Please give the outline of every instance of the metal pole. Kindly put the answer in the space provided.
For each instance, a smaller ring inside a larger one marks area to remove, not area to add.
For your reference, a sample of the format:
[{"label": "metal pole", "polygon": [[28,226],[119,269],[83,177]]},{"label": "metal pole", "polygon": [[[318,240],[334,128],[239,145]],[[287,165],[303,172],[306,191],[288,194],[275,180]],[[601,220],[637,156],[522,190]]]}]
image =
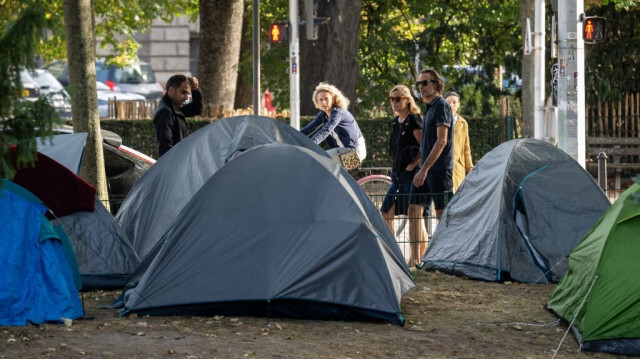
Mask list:
[{"label": "metal pole", "polygon": [[607,167],[606,169],[607,156],[604,152],[600,152],[597,156],[598,164],[598,183],[602,190],[606,193],[607,189]]},{"label": "metal pole", "polygon": [[253,51],[253,101],[254,115],[260,115],[261,111],[261,100],[260,77],[260,21],[259,14],[260,0],[253,0],[253,39],[252,43]]},{"label": "metal pole", "polygon": [[546,85],[545,78],[545,1],[543,0],[535,0],[534,40],[534,102],[534,138],[541,139],[545,138],[544,123],[545,86]]},{"label": "metal pole", "polygon": [[299,40],[298,17],[298,0],[289,0],[289,16],[290,28],[289,28],[291,37],[290,42],[290,64],[289,68],[290,82],[290,125],[296,129],[300,129],[300,111],[299,88],[300,69],[299,68]]},{"label": "metal pole", "polygon": [[583,0],[570,0],[566,1],[558,1],[558,142],[558,147],[563,150],[578,162],[581,166],[586,167],[585,108],[584,67],[584,42],[582,38],[582,22],[580,18],[584,8]]}]

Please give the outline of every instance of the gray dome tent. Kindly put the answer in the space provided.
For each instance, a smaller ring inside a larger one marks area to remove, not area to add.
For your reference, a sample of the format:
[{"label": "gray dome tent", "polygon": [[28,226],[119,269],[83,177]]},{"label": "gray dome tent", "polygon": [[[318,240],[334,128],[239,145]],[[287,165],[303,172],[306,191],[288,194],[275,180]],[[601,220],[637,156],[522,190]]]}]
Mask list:
[{"label": "gray dome tent", "polygon": [[579,164],[563,151],[543,141],[532,139],[518,139],[503,143],[488,153],[476,164],[446,208],[423,258],[423,269],[432,269],[489,281],[513,280],[538,283],[557,282],[568,269],[566,258],[580,240],[591,228],[611,204],[591,176]]},{"label": "gray dome tent", "polygon": [[[301,318],[363,320],[380,319],[399,324],[403,323],[400,306],[401,297],[415,286],[395,240],[378,211],[353,178],[337,163],[325,155],[302,147],[283,144],[266,144],[243,152],[210,176],[188,200],[137,271],[124,296],[125,309],[139,314],[204,314],[286,316]],[[156,187],[139,187],[141,196],[157,191]]]},{"label": "gray dome tent", "polygon": [[[96,197],[93,211],[78,211],[52,220],[53,224],[62,226],[69,239],[77,259],[83,289],[123,287],[131,275],[138,266],[140,261],[131,244],[111,213],[105,207],[100,200]],[[38,139],[38,151],[50,157],[78,175],[87,136],[86,132],[69,134],[56,135],[50,139]]]},{"label": "gray dome tent", "polygon": [[[136,250],[140,258],[144,259],[190,199],[210,177],[230,160],[243,151],[258,145],[273,143],[283,143],[306,147],[323,156],[328,156],[323,150],[304,135],[287,124],[267,117],[253,116],[237,116],[216,121],[198,130],[179,143],[159,159],[132,188],[120,208],[116,217]],[[247,168],[244,176],[255,174],[252,169]]]},{"label": "gray dome tent", "polygon": [[122,230],[112,215],[104,206],[98,198],[96,198],[94,212],[80,211],[53,220],[53,222],[61,224],[70,240],[77,258],[81,278],[84,289],[104,288],[122,288],[140,263],[138,256]]}]

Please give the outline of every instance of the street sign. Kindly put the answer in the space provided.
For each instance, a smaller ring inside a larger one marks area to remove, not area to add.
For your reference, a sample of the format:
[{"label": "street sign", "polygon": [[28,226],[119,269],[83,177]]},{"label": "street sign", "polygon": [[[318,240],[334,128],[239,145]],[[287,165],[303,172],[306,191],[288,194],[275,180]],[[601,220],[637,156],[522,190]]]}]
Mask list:
[{"label": "street sign", "polygon": [[583,23],[583,38],[584,42],[590,44],[594,44],[599,43],[604,41],[606,37],[606,18],[602,17],[585,17]]}]

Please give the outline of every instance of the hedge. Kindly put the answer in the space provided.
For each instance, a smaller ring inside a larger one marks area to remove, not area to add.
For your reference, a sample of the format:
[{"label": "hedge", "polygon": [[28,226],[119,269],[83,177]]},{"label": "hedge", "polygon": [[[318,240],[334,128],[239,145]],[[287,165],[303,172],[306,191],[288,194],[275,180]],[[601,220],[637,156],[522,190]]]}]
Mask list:
[{"label": "hedge", "polygon": [[[363,167],[391,167],[391,161],[388,151],[388,144],[392,123],[392,118],[375,118],[373,119],[358,119],[358,123],[367,143],[367,157],[363,163]],[[101,120],[101,128],[114,132],[122,137],[123,144],[149,155],[154,158],[158,158],[152,120]],[[467,119],[469,126],[469,131],[473,161],[475,162],[501,142],[504,136],[500,131],[500,125],[497,118],[478,118],[476,119]],[[189,131],[192,133],[216,120],[196,118],[187,120]],[[305,125],[311,121],[312,117],[302,117],[301,126]],[[278,119],[288,124],[290,120],[283,118]]]}]

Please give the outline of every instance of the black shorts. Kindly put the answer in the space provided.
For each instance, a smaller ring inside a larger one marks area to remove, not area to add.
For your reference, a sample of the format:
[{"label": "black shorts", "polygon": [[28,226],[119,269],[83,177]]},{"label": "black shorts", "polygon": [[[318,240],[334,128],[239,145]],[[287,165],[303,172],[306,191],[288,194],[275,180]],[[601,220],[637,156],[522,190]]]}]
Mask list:
[{"label": "black shorts", "polygon": [[416,204],[429,207],[433,200],[436,210],[444,209],[453,187],[452,176],[453,170],[435,170],[431,169],[428,173],[423,186],[418,188],[413,185],[411,187],[409,202],[411,204]]}]

